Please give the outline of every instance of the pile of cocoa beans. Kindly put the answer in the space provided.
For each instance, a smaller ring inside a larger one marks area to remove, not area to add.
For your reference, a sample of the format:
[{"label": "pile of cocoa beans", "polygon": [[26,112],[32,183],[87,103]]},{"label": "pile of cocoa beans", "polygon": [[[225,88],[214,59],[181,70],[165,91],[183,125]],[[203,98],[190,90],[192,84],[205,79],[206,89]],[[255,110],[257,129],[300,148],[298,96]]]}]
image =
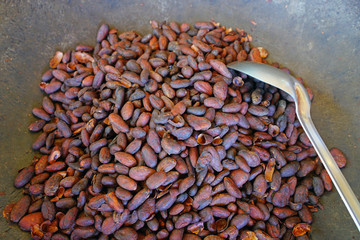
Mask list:
[{"label": "pile of cocoa beans", "polygon": [[[31,147],[38,152],[31,165],[19,171],[15,181],[15,188],[23,188],[24,195],[18,202],[8,205],[4,211],[5,216],[25,231],[30,231],[32,239],[117,239],[136,240],[169,239],[173,240],[220,239],[309,239],[313,213],[322,208],[318,198],[332,188],[332,183],[295,115],[295,106],[292,98],[276,88],[242,74],[229,71],[225,64],[235,61],[252,61],[266,63],[267,52],[264,48],[251,46],[252,37],[243,30],[227,28],[215,22],[198,22],[193,25],[151,21],[152,33],[144,36],[132,31],[121,33],[105,24],[98,30],[95,47],[78,45],[75,50],[64,52],[57,51],[49,63],[50,69],[43,74],[40,88],[45,94],[41,107],[33,109],[32,114],[39,119],[28,126],[31,132],[41,132]],[[345,166],[346,160],[342,152],[334,147],[331,151],[340,168]]]}]

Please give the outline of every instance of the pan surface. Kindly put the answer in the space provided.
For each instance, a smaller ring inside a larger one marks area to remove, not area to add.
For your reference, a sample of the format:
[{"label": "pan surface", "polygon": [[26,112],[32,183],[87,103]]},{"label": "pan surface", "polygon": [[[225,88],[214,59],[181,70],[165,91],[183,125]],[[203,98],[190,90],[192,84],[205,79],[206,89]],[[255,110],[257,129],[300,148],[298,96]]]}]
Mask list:
[{"label": "pan surface", "polygon": [[[30,164],[34,155],[30,146],[37,135],[28,133],[27,125],[34,120],[30,109],[41,104],[42,94],[38,87],[42,73],[47,69],[49,60],[57,50],[65,51],[73,48],[80,43],[94,45],[97,29],[103,22],[122,31],[134,29],[143,34],[150,32],[149,20],[153,19],[191,23],[213,19],[228,27],[238,27],[244,29],[253,36],[255,46],[262,46],[270,52],[270,61],[277,61],[283,66],[290,68],[295,76],[301,76],[316,95],[312,107],[312,117],[318,130],[329,148],[336,146],[342,150],[348,158],[348,163],[343,172],[356,194],[360,197],[359,171],[360,138],[360,2],[356,0],[213,0],[152,1],[136,0],[118,1],[114,0],[78,1],[65,0],[53,1],[17,1],[6,0],[0,2],[0,198],[1,212],[8,203],[16,201],[21,195],[21,190],[16,190],[13,186],[13,181],[19,169]],[[326,209],[315,213],[312,235],[312,239],[360,239],[360,235],[336,192],[326,194],[320,199]],[[24,233],[14,224],[8,224],[4,218],[0,218],[0,239],[30,239],[29,233]]]}]

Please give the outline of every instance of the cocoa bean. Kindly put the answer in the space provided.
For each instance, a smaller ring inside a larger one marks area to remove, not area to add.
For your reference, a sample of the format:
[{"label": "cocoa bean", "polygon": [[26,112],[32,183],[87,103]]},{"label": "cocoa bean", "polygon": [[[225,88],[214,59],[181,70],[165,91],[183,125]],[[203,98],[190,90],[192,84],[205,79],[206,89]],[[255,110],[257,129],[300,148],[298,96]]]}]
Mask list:
[{"label": "cocoa bean", "polygon": [[115,159],[121,163],[128,167],[132,167],[136,165],[137,163],[136,159],[131,155],[127,153],[123,152],[119,152],[115,153]]},{"label": "cocoa bean", "polygon": [[339,168],[341,168],[345,167],[347,161],[346,158],[342,152],[337,148],[332,148],[331,150],[330,148],[330,153],[331,153]]},{"label": "cocoa bean", "polygon": [[131,191],[135,191],[137,188],[137,183],[135,181],[128,177],[124,175],[119,175],[116,179],[116,180],[120,187],[121,187],[127,190]]},{"label": "cocoa bean", "polygon": [[18,174],[15,179],[14,184],[16,188],[20,188],[26,185],[30,181],[34,174],[35,169],[32,165],[21,170]]},{"label": "cocoa bean", "polygon": [[26,215],[22,218],[21,219],[18,224],[19,224],[20,229],[24,231],[30,231],[32,226],[39,224],[40,225],[44,220],[41,213],[39,212],[34,212],[36,213],[31,213],[27,215]]},{"label": "cocoa bean", "polygon": [[155,189],[161,186],[167,179],[167,175],[162,171],[158,172],[156,172],[148,177],[146,180],[146,184],[149,189]]},{"label": "cocoa bean", "polygon": [[11,221],[16,223],[20,221],[20,220],[27,212],[29,208],[31,203],[31,199],[29,196],[25,195],[15,204],[11,211],[10,215],[10,219]]},{"label": "cocoa bean", "polygon": [[202,130],[206,130],[210,128],[211,124],[211,122],[207,119],[203,117],[199,117],[194,115],[188,115],[186,118],[186,120],[191,127],[195,130],[198,131]]},{"label": "cocoa bean", "polygon": [[148,167],[144,166],[136,166],[138,167],[134,167],[129,170],[129,177],[135,180],[136,181],[143,181],[147,179],[148,177],[154,173],[156,171]]}]

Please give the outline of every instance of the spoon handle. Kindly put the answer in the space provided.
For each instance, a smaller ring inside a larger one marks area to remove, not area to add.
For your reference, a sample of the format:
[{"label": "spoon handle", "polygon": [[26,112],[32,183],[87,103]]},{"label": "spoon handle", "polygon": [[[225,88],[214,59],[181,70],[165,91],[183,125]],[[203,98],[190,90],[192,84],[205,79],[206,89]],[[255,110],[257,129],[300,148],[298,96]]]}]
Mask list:
[{"label": "spoon handle", "polygon": [[298,116],[301,124],[304,130],[316,151],[320,159],[328,173],[331,179],[342,199],[345,205],[358,229],[360,232],[360,205],[358,200],[344,176],[337,165],[337,164],[329,151],[315,127],[312,120],[311,120],[310,116]]}]

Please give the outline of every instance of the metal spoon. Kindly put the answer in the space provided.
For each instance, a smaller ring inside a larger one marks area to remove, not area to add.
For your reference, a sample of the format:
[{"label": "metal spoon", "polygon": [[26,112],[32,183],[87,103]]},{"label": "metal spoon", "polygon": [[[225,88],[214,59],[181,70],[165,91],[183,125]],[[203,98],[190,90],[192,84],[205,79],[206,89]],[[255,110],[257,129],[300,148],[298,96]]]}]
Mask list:
[{"label": "metal spoon", "polygon": [[280,89],[289,94],[295,100],[296,112],[297,116],[304,130],[316,151],[320,159],[328,173],[331,179],[342,199],[359,231],[360,231],[360,205],[358,200],[336,163],[314,125],[310,115],[310,108],[311,102],[308,93],[302,84],[294,77],[272,66],[264,64],[252,62],[233,62],[226,66],[229,68],[241,72]]}]

